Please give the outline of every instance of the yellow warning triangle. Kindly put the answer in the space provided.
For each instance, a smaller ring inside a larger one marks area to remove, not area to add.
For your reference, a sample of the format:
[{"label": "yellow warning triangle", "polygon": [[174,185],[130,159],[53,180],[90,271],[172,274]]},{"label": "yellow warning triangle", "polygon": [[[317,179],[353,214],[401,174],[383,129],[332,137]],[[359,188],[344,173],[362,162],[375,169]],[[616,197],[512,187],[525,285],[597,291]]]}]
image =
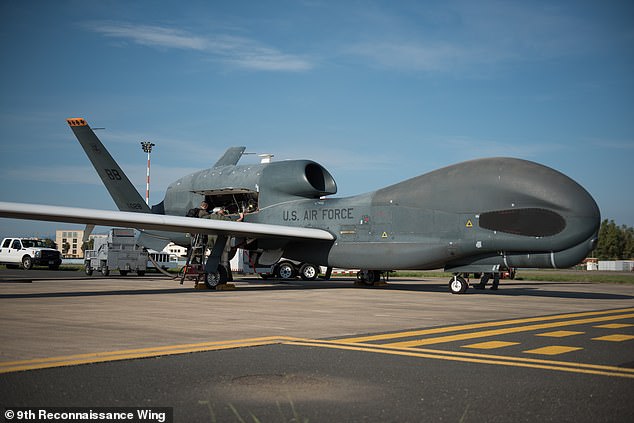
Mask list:
[{"label": "yellow warning triangle", "polygon": [[388,238],[388,236],[387,232],[383,232],[381,237],[384,238]]},{"label": "yellow warning triangle", "polygon": [[469,219],[468,219],[465,226],[468,228],[469,228],[473,227],[472,221]]}]

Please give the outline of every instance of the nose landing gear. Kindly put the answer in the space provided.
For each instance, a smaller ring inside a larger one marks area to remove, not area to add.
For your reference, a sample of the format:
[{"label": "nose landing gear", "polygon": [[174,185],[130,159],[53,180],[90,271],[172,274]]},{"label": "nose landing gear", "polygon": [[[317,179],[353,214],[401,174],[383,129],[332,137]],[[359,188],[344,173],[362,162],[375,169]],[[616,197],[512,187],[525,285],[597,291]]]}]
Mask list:
[{"label": "nose landing gear", "polygon": [[459,274],[455,274],[449,282],[449,289],[452,294],[463,294],[468,289],[469,285],[467,281]]}]

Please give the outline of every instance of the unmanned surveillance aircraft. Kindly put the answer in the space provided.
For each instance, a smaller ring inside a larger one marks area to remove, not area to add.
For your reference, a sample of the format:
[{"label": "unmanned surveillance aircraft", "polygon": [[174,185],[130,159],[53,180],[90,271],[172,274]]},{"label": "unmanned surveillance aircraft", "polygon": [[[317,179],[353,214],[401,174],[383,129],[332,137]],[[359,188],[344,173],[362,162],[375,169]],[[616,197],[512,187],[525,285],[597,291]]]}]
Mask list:
[{"label": "unmanned surveillance aircraft", "polygon": [[[493,273],[513,267],[548,268],[566,268],[577,264],[596,246],[600,219],[599,208],[590,194],[576,182],[560,172],[533,162],[511,158],[485,158],[451,165],[365,194],[342,198],[327,198],[337,192],[335,180],[323,166],[311,160],[296,160],[246,165],[237,165],[246,147],[231,147],[212,167],[183,177],[168,186],[164,200],[150,208],[83,118],[72,118],[67,121],[120,211],[109,211],[52,206],[38,207],[17,203],[0,203],[0,216],[4,217],[138,228],[141,232],[138,244],[161,250],[170,240],[182,245],[190,245],[189,232],[219,236],[205,265],[207,284],[211,286],[226,282],[227,272],[219,261],[227,240],[232,237],[258,257],[260,264],[273,264],[282,257],[329,267],[361,269],[362,279],[368,283],[376,283],[385,272],[398,269],[421,270],[442,268],[454,274],[448,285],[452,293],[463,293],[469,287],[463,275],[470,273]],[[188,210],[197,206],[203,199],[212,207],[224,207],[233,213],[247,212],[243,222],[202,219],[185,217]]]}]

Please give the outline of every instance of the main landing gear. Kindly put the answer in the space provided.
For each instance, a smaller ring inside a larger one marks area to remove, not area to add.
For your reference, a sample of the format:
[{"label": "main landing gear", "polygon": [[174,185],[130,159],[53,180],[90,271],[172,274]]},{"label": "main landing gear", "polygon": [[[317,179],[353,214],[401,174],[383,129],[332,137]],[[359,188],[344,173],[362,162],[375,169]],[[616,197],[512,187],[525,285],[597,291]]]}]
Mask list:
[{"label": "main landing gear", "polygon": [[362,270],[357,273],[357,284],[361,285],[376,286],[383,285],[387,284],[381,281],[381,277],[383,273],[386,273],[386,279],[389,272],[383,272],[379,270]]},{"label": "main landing gear", "polygon": [[[470,273],[455,273],[449,282],[449,289],[452,294],[462,294],[469,288],[469,284],[468,280]],[[498,288],[500,277],[500,272],[490,272],[486,273],[473,273],[474,278],[480,279],[479,283],[472,286],[476,289],[484,289],[489,279],[494,279],[490,290],[497,290]]]}]

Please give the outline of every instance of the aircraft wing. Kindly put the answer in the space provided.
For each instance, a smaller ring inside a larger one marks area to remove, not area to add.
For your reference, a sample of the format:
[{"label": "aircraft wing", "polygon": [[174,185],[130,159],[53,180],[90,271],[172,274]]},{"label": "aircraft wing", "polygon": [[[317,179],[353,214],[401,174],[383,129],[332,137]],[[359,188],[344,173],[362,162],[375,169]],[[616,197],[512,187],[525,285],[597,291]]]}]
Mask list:
[{"label": "aircraft wing", "polygon": [[214,235],[228,235],[258,238],[266,237],[271,238],[321,240],[335,240],[334,236],[329,232],[319,229],[255,223],[227,221],[145,213],[114,211],[69,207],[6,202],[0,202],[0,217],[84,224],[90,224],[102,226],[117,226],[182,233],[187,232]]}]

